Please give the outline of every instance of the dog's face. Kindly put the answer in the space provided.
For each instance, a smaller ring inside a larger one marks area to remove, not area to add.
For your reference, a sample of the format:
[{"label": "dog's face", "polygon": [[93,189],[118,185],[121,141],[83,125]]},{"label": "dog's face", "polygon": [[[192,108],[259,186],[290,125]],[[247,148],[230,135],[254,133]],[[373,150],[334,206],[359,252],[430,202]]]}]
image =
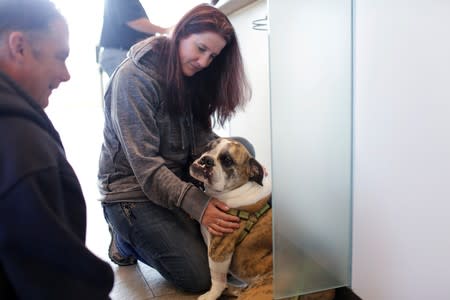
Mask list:
[{"label": "dog's face", "polygon": [[219,192],[224,192],[233,190],[250,181],[254,181],[261,185],[264,175],[264,169],[249,153],[245,147],[240,143],[234,140],[226,138],[219,138],[209,143],[205,152],[201,157],[194,161],[190,168],[190,173],[192,177],[204,183],[205,188]]}]

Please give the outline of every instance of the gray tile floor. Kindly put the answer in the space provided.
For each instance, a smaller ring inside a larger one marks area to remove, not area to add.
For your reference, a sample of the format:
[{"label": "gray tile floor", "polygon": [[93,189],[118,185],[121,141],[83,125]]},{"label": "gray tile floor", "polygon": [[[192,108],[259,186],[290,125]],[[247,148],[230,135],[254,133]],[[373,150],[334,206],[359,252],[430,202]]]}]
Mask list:
[{"label": "gray tile floor", "polygon": [[123,267],[113,266],[115,274],[115,284],[111,296],[112,300],[140,300],[155,299],[166,300],[189,300],[197,299],[198,294],[185,293],[178,290],[172,285],[160,276],[158,272],[146,265],[139,262],[137,265]]}]

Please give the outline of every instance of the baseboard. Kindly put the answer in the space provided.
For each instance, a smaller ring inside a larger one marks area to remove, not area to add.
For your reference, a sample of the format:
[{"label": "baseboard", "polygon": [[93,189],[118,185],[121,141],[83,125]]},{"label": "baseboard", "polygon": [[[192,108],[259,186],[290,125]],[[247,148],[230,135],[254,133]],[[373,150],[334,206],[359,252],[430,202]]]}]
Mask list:
[{"label": "baseboard", "polygon": [[353,292],[350,288],[346,287],[340,287],[342,288],[338,288],[334,291],[336,292],[334,300],[362,300],[362,298],[361,298]]}]

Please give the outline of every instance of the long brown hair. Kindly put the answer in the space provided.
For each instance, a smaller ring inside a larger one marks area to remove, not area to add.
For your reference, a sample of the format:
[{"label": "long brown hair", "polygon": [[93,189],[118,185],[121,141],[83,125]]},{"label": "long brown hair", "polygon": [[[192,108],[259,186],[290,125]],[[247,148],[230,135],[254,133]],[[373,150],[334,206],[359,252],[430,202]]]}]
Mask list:
[{"label": "long brown hair", "polygon": [[[173,29],[168,47],[167,68],[166,74],[169,112],[174,116],[191,108],[195,119],[205,126],[211,126],[211,117],[221,125],[222,125],[233,116],[237,108],[241,108],[250,99],[251,90],[245,74],[242,58],[234,29],[227,17],[219,10],[208,4],[200,4],[195,7],[185,14]],[[192,34],[206,32],[206,31],[217,33],[225,39],[226,44],[219,55],[215,58],[209,66],[191,77],[185,77],[182,72],[179,54],[179,47],[180,41]]]}]

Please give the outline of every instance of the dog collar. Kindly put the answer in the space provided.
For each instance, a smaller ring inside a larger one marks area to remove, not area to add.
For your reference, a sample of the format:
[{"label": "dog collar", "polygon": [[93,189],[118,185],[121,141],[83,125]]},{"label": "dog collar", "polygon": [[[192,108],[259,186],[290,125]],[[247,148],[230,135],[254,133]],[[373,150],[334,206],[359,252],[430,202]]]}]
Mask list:
[{"label": "dog collar", "polygon": [[247,221],[244,229],[241,233],[236,243],[236,245],[240,243],[248,234],[261,216],[268,211],[271,207],[267,202],[261,209],[256,212],[252,213],[250,213],[247,211],[240,210],[232,208],[227,211],[227,213],[234,216],[238,216],[239,218]]}]

